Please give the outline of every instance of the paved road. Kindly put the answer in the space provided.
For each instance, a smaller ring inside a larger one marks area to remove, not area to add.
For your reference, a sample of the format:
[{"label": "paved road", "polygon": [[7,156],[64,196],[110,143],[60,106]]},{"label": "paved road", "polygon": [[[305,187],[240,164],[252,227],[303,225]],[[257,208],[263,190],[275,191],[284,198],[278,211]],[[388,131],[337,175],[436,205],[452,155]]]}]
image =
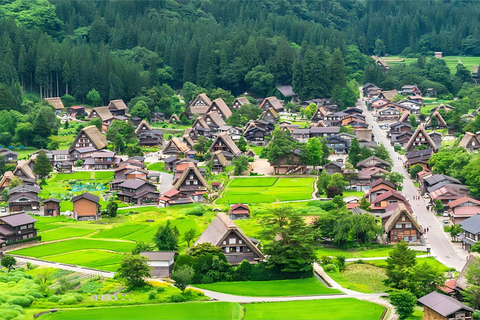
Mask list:
[{"label": "paved road", "polygon": [[443,231],[443,227],[432,213],[428,212],[425,204],[423,200],[413,200],[415,195],[419,195],[414,186],[407,172],[403,167],[403,163],[398,154],[394,150],[386,136],[385,132],[381,130],[371,114],[366,108],[365,102],[360,98],[357,102],[357,107],[363,109],[365,114],[367,123],[371,125],[376,141],[384,145],[391,154],[394,163],[392,170],[403,174],[405,178],[403,185],[403,194],[409,201],[414,213],[422,227],[429,228],[429,232],[425,235],[428,240],[433,256],[440,262],[449,267],[454,268],[460,272],[466,261],[466,260],[458,255],[446,235]]}]

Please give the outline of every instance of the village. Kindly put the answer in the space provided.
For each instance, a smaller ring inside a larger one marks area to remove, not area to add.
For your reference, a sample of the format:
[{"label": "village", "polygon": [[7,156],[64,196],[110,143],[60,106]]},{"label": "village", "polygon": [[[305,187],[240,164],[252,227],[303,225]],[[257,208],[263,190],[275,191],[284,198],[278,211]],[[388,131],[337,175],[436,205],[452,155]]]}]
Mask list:
[{"label": "village", "polygon": [[[198,271],[180,258],[194,250],[219,250],[229,266],[261,265],[272,260],[272,250],[260,243],[265,240],[281,243],[289,236],[270,238],[262,235],[263,211],[292,211],[287,208],[317,208],[302,219],[303,228],[314,227],[320,234],[324,248],[318,251],[315,259],[309,258],[287,278],[314,272],[330,290],[352,296],[359,284],[344,288],[338,283],[341,272],[333,272],[329,266],[345,269],[345,262],[386,259],[395,245],[406,243],[417,259],[440,265],[440,277],[446,281],[417,301],[424,306],[424,316],[434,313],[436,319],[446,319],[463,314],[465,319],[471,319],[473,309],[457,301],[467,288],[466,279],[469,266],[478,260],[474,249],[480,233],[480,201],[470,195],[470,189],[456,178],[437,172],[430,159],[445,145],[451,145],[456,136],[442,116],[456,108],[443,103],[436,105],[423,118],[425,104],[417,85],[405,85],[399,90],[385,91],[371,83],[361,86],[357,105],[343,110],[328,99],[315,99],[301,102],[290,86],[278,86],[278,95],[256,100],[249,97],[237,97],[229,107],[221,97],[212,101],[204,92],[192,100],[182,113],[168,118],[158,112],[143,118],[130,116],[129,107],[121,100],[112,100],[107,106],[88,109],[76,105],[65,109],[60,98],[49,98],[44,101],[53,107],[62,124],[84,123],[66,150],[37,150],[21,160],[15,151],[4,148],[0,152],[8,164],[14,164],[15,170],[5,172],[0,182],[0,191],[5,202],[0,211],[0,246],[4,257],[15,257],[18,263],[39,263],[49,267],[67,266],[67,270],[79,272],[83,267],[110,277],[119,266],[122,254],[131,249],[119,248],[103,239],[121,239],[128,248],[136,244],[149,267],[151,279],[180,279],[174,270],[190,267],[196,278]],[[140,147],[151,150],[134,156],[118,153],[107,138],[109,127],[117,125],[123,131],[119,122],[132,126]],[[235,299],[236,290],[226,291],[214,285],[218,281],[230,281],[218,274],[189,281],[184,284],[203,288],[206,296],[217,300],[242,302]],[[328,222],[323,219],[327,211],[346,223],[340,212],[354,219],[365,217],[367,231],[353,231],[356,239],[341,238],[334,221]],[[378,288],[359,289],[359,299],[378,303],[390,311],[391,305],[380,297],[386,292]],[[480,134],[467,132],[458,141],[458,147],[469,153],[477,151],[480,146]],[[258,119],[248,120],[244,126],[229,125],[229,118],[254,107]],[[180,233],[185,240],[182,246],[161,244],[161,231],[178,240]],[[80,258],[71,259],[76,250],[86,250],[96,256],[94,260]],[[112,219],[118,216],[140,217],[131,224],[118,224]],[[264,280],[285,279],[274,274],[257,278],[255,267],[248,279]],[[162,129],[161,122],[176,125],[191,123],[180,130]],[[360,243],[367,249],[353,254],[343,248]],[[103,248],[113,250],[109,257],[99,258]],[[226,300],[215,289],[232,295]],[[425,93],[429,97],[436,94],[432,88]],[[187,219],[177,217],[186,210]],[[160,251],[152,251],[152,240]],[[297,111],[290,109],[292,104],[299,105]],[[450,306],[439,310],[442,302]],[[211,286],[195,284],[214,282]]]}]

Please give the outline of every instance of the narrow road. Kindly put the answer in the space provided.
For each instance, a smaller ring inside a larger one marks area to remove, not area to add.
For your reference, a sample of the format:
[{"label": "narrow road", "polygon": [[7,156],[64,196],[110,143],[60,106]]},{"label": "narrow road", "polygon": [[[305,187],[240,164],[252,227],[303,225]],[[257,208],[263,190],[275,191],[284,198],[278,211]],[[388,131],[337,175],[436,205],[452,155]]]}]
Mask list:
[{"label": "narrow road", "polygon": [[377,123],[373,120],[373,116],[367,109],[361,95],[356,106],[364,111],[367,123],[371,126],[377,142],[383,144],[392,156],[393,164],[392,170],[400,173],[406,177],[403,183],[403,194],[408,199],[413,211],[422,227],[429,228],[429,232],[425,235],[428,239],[432,254],[436,259],[448,267],[461,271],[466,261],[457,254],[454,249],[443,230],[443,226],[439,223],[434,214],[428,212],[427,208],[423,200],[413,200],[415,196],[419,196],[407,172],[403,167],[403,163],[398,154],[394,150],[386,136],[386,133],[380,129]]}]

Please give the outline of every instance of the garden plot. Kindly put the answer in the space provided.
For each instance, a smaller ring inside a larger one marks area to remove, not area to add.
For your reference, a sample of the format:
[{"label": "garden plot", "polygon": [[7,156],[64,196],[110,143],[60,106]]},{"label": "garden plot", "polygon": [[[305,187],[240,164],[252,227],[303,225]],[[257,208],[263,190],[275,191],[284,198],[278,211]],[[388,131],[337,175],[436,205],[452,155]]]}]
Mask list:
[{"label": "garden plot", "polygon": [[280,201],[306,200],[311,199],[311,195],[314,190],[313,188],[314,178],[272,178],[238,178],[233,180],[227,187],[222,197],[216,202],[220,204],[225,203],[231,204],[240,203],[268,203]]}]

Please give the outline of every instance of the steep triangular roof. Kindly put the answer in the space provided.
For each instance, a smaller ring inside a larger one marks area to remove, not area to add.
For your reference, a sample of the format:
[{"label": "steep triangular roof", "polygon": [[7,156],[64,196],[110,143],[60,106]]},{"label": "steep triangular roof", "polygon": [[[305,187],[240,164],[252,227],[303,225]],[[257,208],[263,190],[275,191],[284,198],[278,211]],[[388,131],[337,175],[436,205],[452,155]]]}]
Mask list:
[{"label": "steep triangular roof", "polygon": [[128,108],[127,106],[122,99],[116,99],[118,100],[113,100],[109,102],[108,109],[111,110],[128,110]]},{"label": "steep triangular roof", "polygon": [[276,112],[274,108],[268,108],[267,110],[263,111],[259,118],[259,119],[263,119],[267,114],[269,112],[271,113],[274,118],[278,118],[280,117],[278,113]]},{"label": "steep triangular roof", "polygon": [[110,111],[108,107],[96,107],[98,108],[93,108],[89,116],[87,117],[90,119],[95,118],[97,117],[101,119],[103,123],[104,122],[113,119],[113,116]]},{"label": "steep triangular roof", "polygon": [[140,123],[135,131],[136,134],[139,135],[137,134],[141,131],[150,131],[152,130],[148,123],[144,120],[143,119],[141,123]]},{"label": "steep triangular roof", "polygon": [[82,129],[78,134],[77,137],[70,147],[69,152],[73,149],[75,148],[75,142],[76,142],[78,138],[80,138],[82,134],[85,134],[89,139],[97,150],[103,149],[103,148],[107,147],[108,143],[106,137],[102,135],[102,134],[98,129],[96,126],[92,125]]},{"label": "steep triangular roof", "polygon": [[398,122],[402,123],[407,122],[409,123],[409,120],[410,112],[406,111],[402,113],[400,118]]},{"label": "steep triangular roof", "polygon": [[217,158],[220,163],[223,167],[226,167],[228,163],[228,161],[227,160],[220,149],[212,154],[212,158]]},{"label": "steep triangular roof", "polygon": [[396,190],[396,186],[391,182],[382,178],[380,178],[374,181],[370,184],[370,188],[372,189],[377,186],[383,184],[384,184],[390,187],[394,190]]},{"label": "steep triangular roof", "polygon": [[210,119],[213,124],[218,127],[220,127],[226,125],[226,123],[222,117],[221,116],[221,115],[214,111],[211,111],[204,115],[204,119],[207,124],[207,128],[209,123],[208,119],[209,120]]},{"label": "steep triangular roof", "polygon": [[[419,143],[422,144],[428,143],[429,147],[430,147],[435,150],[437,149],[437,146],[428,134],[422,124],[420,124],[408,142],[405,148],[408,152],[412,145],[413,147],[415,142],[426,142],[424,143]],[[424,139],[425,137],[425,141],[415,141],[415,140],[419,135],[421,132],[423,136]]]},{"label": "steep triangular roof", "polygon": [[179,190],[183,182],[188,176],[190,174],[194,174],[197,178],[199,181],[201,185],[198,185],[198,190],[201,191],[202,189],[206,191],[208,189],[208,185],[205,179],[202,175],[199,170],[194,163],[190,162],[189,162],[179,178],[177,180],[173,186],[174,189]]},{"label": "steep triangular roof", "polygon": [[235,99],[233,105],[237,104],[235,103],[238,102],[242,107],[245,104],[250,104],[249,100],[245,97],[239,97]]},{"label": "steep triangular roof", "polygon": [[218,140],[222,140],[224,142],[225,146],[229,148],[230,153],[231,153],[235,156],[241,153],[241,151],[230,137],[226,132],[223,132],[218,135],[212,144],[213,145],[209,148],[212,149],[215,144],[216,144]]},{"label": "steep triangular roof", "polygon": [[442,126],[447,126],[446,122],[445,121],[441,115],[438,111],[435,111],[429,118],[426,124],[427,128],[428,127],[431,125],[431,121],[434,116],[436,118],[439,125]]},{"label": "steep triangular roof", "polygon": [[419,231],[423,231],[423,229],[412,215],[410,211],[409,211],[404,203],[399,203],[397,208],[394,211],[387,221],[385,225],[385,232],[389,232],[395,225],[395,224],[401,215],[404,214],[408,217],[411,222],[416,228]]},{"label": "steep triangular roof", "polygon": [[264,259],[264,255],[252,242],[234,222],[224,213],[220,212],[205,230],[199,238],[195,243],[195,245],[203,243],[210,243],[216,246],[220,246],[225,238],[232,232],[235,232],[247,247],[262,259]]},{"label": "steep triangular roof", "polygon": [[218,98],[213,101],[207,110],[206,113],[213,111],[217,112],[213,109],[216,107],[220,112],[223,118],[225,119],[231,116],[232,112],[231,111],[222,98]]},{"label": "steep triangular roof", "polygon": [[282,103],[275,97],[269,97],[264,99],[260,106],[260,108],[265,110],[267,102],[269,103],[269,107],[273,107],[276,111],[284,109],[284,107]]},{"label": "steep triangular roof", "polygon": [[60,110],[64,109],[64,107],[63,102],[62,102],[60,97],[52,97],[43,99],[53,106],[56,110]]},{"label": "steep triangular roof", "polygon": [[170,123],[172,123],[173,120],[177,121],[175,122],[180,122],[180,121],[179,117],[175,114],[172,114],[168,121]]},{"label": "steep triangular roof", "polygon": [[316,112],[312,115],[311,119],[315,119],[325,117],[328,113],[324,107],[322,106],[321,106],[317,108]]},{"label": "steep triangular roof", "polygon": [[212,103],[212,102],[205,93],[202,93],[197,96],[190,104],[188,108],[189,112],[193,114],[205,114]]},{"label": "steep triangular roof", "polygon": [[164,150],[168,149],[171,145],[174,145],[177,150],[182,153],[186,153],[189,149],[180,139],[176,137],[172,137],[172,138],[167,144],[164,149]]},{"label": "steep triangular roof", "polygon": [[470,132],[466,132],[459,144],[460,147],[466,148],[468,144],[473,139],[476,146],[480,146],[480,141],[478,137],[474,134]]},{"label": "steep triangular roof", "polygon": [[29,165],[30,161],[31,160],[21,160],[17,162],[17,166],[13,173],[15,176],[16,174],[16,172],[21,171],[26,177],[31,179],[36,180],[36,176],[33,172]]},{"label": "steep triangular roof", "polygon": [[193,129],[202,127],[200,128],[208,129],[209,127],[205,120],[203,116],[198,116],[195,120],[192,126]]},{"label": "steep triangular roof", "polygon": [[390,166],[392,165],[388,162],[378,157],[374,156],[371,156],[366,159],[357,163],[357,168],[360,167],[364,166],[369,162],[373,161],[375,163],[372,165],[368,165],[371,166],[375,166],[378,164],[383,164],[386,166]]}]

